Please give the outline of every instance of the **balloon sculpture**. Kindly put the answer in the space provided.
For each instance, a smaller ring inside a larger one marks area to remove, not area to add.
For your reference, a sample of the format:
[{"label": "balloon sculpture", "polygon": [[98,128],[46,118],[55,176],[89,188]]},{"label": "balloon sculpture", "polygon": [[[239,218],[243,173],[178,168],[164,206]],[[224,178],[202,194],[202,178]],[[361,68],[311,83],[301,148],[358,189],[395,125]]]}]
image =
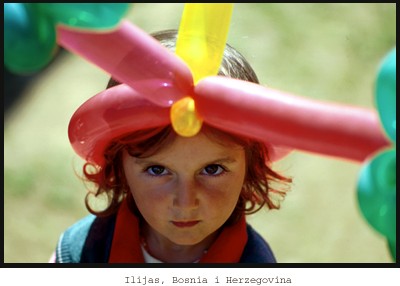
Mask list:
[{"label": "balloon sculpture", "polygon": [[[227,131],[269,142],[275,146],[281,146],[344,158],[361,162],[376,150],[388,145],[388,141],[382,132],[378,116],[374,111],[362,108],[314,101],[256,84],[214,75],[203,76],[195,84],[191,70],[195,67],[187,64],[180,57],[159,44],[154,38],[127,21],[122,21],[117,29],[104,33],[58,26],[58,43],[73,52],[80,55],[109,73],[117,80],[123,84],[101,92],[79,108],[71,120],[69,128],[70,141],[77,153],[85,159],[101,166],[103,163],[102,152],[111,138],[139,129],[161,126],[172,123],[176,131],[183,136],[191,136],[197,133],[202,121]],[[211,11],[220,5],[232,4],[209,4],[208,9],[203,9],[202,24],[197,30],[196,40],[201,39],[207,43],[209,31],[222,26],[208,24],[206,20],[215,21],[214,15]],[[178,48],[181,32],[191,29],[183,24],[198,25],[199,21],[181,22],[178,34]],[[184,14],[188,11],[186,7],[202,6],[208,4],[186,4]],[[206,55],[211,52],[207,49],[194,54]],[[205,48],[209,45],[200,45],[198,49]],[[229,17],[217,17],[229,21]],[[199,65],[207,61],[198,60]]]},{"label": "balloon sculpture", "polygon": [[391,255],[394,260],[396,260],[396,150],[394,146],[396,142],[396,49],[393,49],[386,57],[381,66],[378,74],[376,83],[375,100],[382,124],[387,135],[391,140],[394,145],[383,149],[372,155],[364,164],[360,172],[357,190],[359,206],[363,215],[372,227],[387,238]]},{"label": "balloon sculpture", "polygon": [[[395,141],[395,61],[392,56],[384,65],[377,81],[377,104],[380,117],[375,111],[354,106],[320,102],[241,80],[217,76],[226,42],[233,7],[232,3],[214,4],[185,4],[178,35],[176,53],[171,52],[145,32],[126,20],[118,21],[127,7],[122,4],[104,4],[102,11],[94,11],[92,5],[66,4],[71,9],[64,9],[58,4],[37,4],[37,16],[29,18],[37,24],[28,41],[32,41],[37,35],[39,26],[43,25],[55,35],[60,46],[85,58],[108,73],[121,84],[100,92],[81,105],[72,116],[68,130],[70,142],[76,153],[84,159],[100,167],[104,165],[103,152],[112,139],[137,130],[171,124],[180,136],[194,136],[201,128],[203,122],[226,131],[263,141],[272,153],[272,160],[280,159],[279,147],[302,150],[359,162],[366,162],[361,173],[358,191],[361,210],[366,218],[376,229],[387,237],[393,254],[395,247],[395,151],[391,144]],[[7,55],[9,66],[15,65],[14,70],[21,70],[25,68],[10,50]],[[51,23],[59,22],[55,32],[46,24],[49,18]],[[45,64],[44,60],[27,66],[36,68]],[[84,21],[86,12],[92,15],[90,23]],[[381,121],[392,141],[382,132]],[[103,11],[112,14],[111,20],[103,16]],[[14,38],[8,33],[5,37],[9,43]],[[5,30],[10,28],[5,16]],[[92,28],[109,28],[98,32]],[[374,157],[370,159],[378,150],[383,150]],[[34,7],[24,4],[25,9]],[[46,50],[52,50],[49,44]],[[48,51],[44,57],[48,60]]]}]

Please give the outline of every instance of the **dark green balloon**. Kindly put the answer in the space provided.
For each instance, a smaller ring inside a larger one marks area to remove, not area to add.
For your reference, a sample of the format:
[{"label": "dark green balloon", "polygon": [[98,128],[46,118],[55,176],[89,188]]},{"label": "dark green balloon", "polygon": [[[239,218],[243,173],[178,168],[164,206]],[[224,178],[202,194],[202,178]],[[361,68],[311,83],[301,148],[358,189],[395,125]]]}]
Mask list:
[{"label": "dark green balloon", "polygon": [[396,241],[396,150],[392,148],[388,150],[382,151],[363,165],[360,174],[357,188],[358,200],[359,206],[363,215],[370,225],[379,232],[389,239],[389,241]]},{"label": "dark green balloon", "polygon": [[31,4],[25,3],[4,3],[4,63],[8,70],[17,74],[27,74],[36,72],[46,66],[52,59],[58,48],[56,44],[56,33],[55,28],[51,20],[37,12],[37,7]]},{"label": "dark green balloon", "polygon": [[394,142],[396,141],[396,47],[392,51],[387,54],[383,61],[378,73],[377,78],[376,85],[375,98],[377,109],[379,113],[382,124],[386,133],[390,139]]},{"label": "dark green balloon", "polygon": [[69,26],[92,29],[110,29],[116,26],[120,21],[129,8],[130,3],[108,3],[104,4],[96,3],[4,3],[4,63],[7,69],[12,72],[18,74],[28,74],[36,72],[40,70],[50,63],[58,49],[56,41],[56,25],[61,23]]}]

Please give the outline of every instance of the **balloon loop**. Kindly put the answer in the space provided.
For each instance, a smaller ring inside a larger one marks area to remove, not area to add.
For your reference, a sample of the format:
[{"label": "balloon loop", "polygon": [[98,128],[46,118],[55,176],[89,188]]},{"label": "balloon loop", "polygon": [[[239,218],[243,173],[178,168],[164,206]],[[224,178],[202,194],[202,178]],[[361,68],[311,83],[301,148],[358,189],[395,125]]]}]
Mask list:
[{"label": "balloon loop", "polygon": [[176,102],[172,105],[170,113],[171,121],[172,126],[176,133],[184,137],[189,137],[194,136],[200,131],[202,124],[203,120],[199,117],[195,109],[195,104],[194,100],[190,97],[185,97],[180,100]]}]

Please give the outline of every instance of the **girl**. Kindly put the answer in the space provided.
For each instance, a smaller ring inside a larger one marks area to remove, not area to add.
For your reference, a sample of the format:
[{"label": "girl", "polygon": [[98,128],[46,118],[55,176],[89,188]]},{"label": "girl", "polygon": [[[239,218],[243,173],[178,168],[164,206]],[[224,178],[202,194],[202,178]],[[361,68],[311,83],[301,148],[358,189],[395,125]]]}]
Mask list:
[{"label": "girl", "polygon": [[[262,208],[277,209],[281,198],[285,195],[291,180],[272,170],[271,162],[272,146],[243,136],[229,133],[205,124],[197,135],[188,138],[178,135],[169,123],[159,127],[141,129],[133,124],[128,132],[115,131],[115,136],[106,142],[100,138],[83,144],[85,158],[101,158],[101,164],[95,164],[90,160],[84,165],[83,172],[87,180],[95,184],[96,190],[87,194],[85,202],[91,215],[79,221],[64,232],[60,237],[54,257],[54,262],[67,263],[102,262],[107,263],[146,263],[155,262],[178,263],[243,263],[247,262],[270,263],[276,262],[272,251],[268,244],[246,221],[245,215],[257,212]],[[146,112],[150,103],[139,98],[117,96],[124,87],[112,78],[105,91],[113,94],[114,103],[106,105],[104,93],[97,95],[82,105],[74,115],[70,124],[70,135],[85,122],[84,112],[101,105],[102,114],[93,114],[117,131],[119,122],[107,115],[113,112],[126,117],[123,121],[126,127],[141,112]],[[218,75],[259,83],[256,75],[244,57],[227,44]],[[175,47],[177,31],[165,31],[153,35],[162,45],[173,51]],[[106,209],[96,210],[91,204],[91,197],[108,197]]]}]

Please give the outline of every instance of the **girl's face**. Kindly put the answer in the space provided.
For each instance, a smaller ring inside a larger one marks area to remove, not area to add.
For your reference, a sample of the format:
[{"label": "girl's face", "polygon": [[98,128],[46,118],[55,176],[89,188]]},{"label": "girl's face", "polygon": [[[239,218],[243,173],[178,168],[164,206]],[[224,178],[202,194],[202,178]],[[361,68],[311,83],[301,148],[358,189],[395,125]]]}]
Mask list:
[{"label": "girl's face", "polygon": [[124,150],[123,165],[127,181],[138,208],[146,222],[144,235],[153,254],[169,250],[177,253],[195,247],[202,249],[207,248],[214,238],[218,230],[231,215],[237,203],[244,182],[246,166],[244,148],[228,141],[224,144],[211,139],[202,133],[190,138],[177,136],[172,143],[160,149],[157,153],[145,158],[133,157]]}]

